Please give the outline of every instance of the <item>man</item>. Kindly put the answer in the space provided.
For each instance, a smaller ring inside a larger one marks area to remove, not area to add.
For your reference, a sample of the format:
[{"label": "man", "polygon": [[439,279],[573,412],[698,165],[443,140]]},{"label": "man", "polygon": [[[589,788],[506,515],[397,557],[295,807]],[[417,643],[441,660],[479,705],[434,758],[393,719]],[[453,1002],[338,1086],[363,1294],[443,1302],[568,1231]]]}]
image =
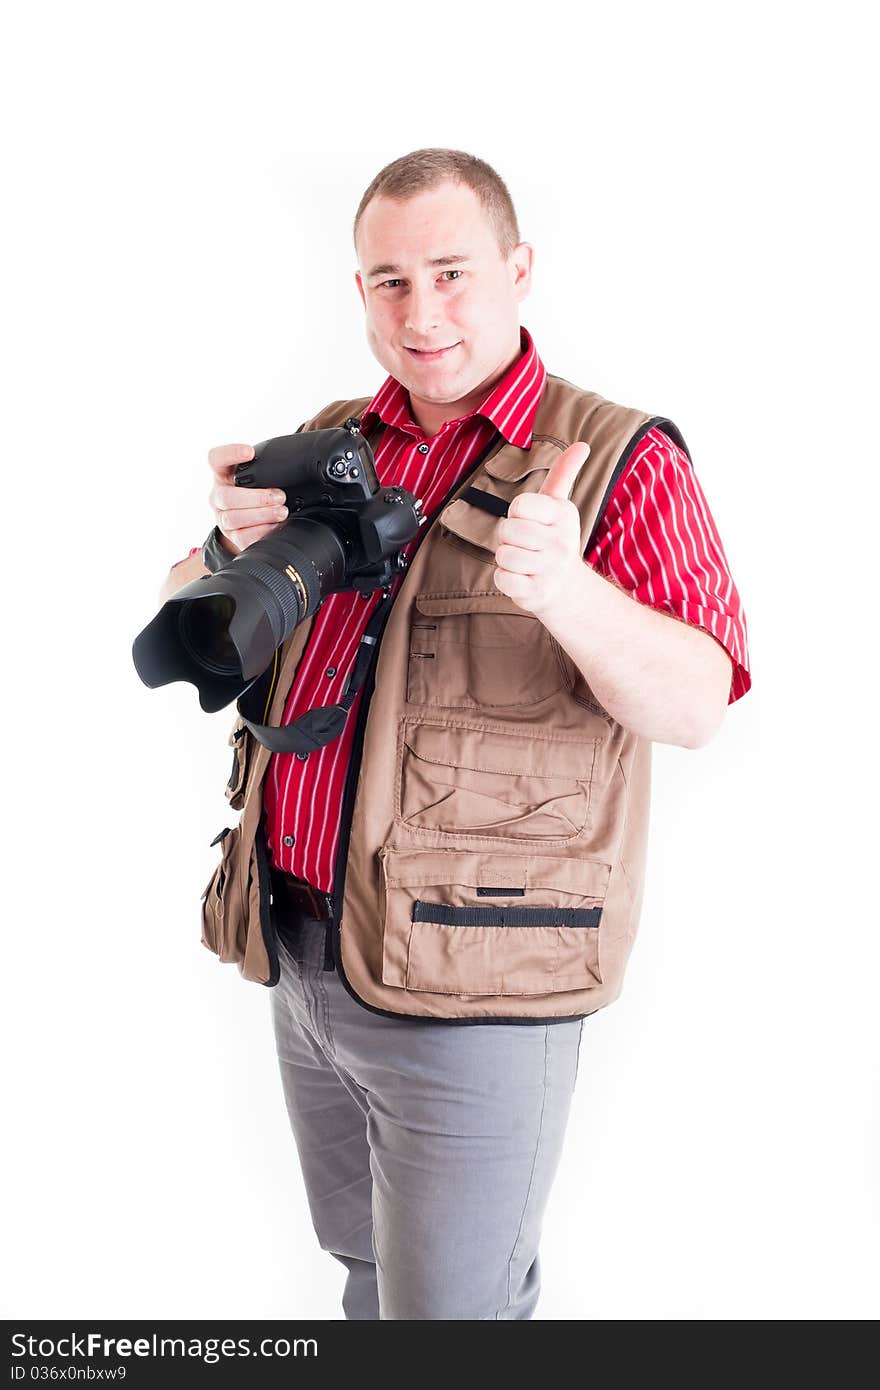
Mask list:
[{"label": "man", "polygon": [[[237,757],[228,793],[242,820],[223,840],[223,857],[203,897],[203,941],[248,978],[269,985],[284,1093],[319,1242],[348,1268],[342,1308],[349,1319],[530,1319],[539,1297],[539,1233],[569,1114],[584,1018],[617,996],[641,906],[651,740],[700,748],[750,684],[744,617],[719,539],[681,437],[671,421],[616,405],[547,373],[517,312],[531,285],[533,247],[521,240],[508,190],[488,164],[460,151],[419,150],[386,166],[366,190],[355,220],[356,278],[372,352],[389,375],[372,400],[334,402],[302,427],[323,428],[356,414],[374,449],[381,485],[400,484],[421,499],[427,522],[405,550],[409,568],[383,592],[335,592],[283,643],[262,721],[242,715],[232,735]],[[210,451],[216,532],[170,572],[164,595],[285,523],[284,497],[232,486],[233,470],[253,449],[233,443]],[[366,640],[376,650],[338,737],[309,751],[270,752],[273,736],[314,708],[343,702],[356,655]]]}]

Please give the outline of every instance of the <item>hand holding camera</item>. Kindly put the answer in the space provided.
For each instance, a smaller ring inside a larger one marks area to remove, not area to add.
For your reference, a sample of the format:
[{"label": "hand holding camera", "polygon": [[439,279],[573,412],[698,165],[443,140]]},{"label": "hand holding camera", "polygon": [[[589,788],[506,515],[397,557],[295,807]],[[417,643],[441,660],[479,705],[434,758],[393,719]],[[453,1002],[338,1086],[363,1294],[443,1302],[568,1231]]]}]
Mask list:
[{"label": "hand holding camera", "polygon": [[244,694],[267,669],[275,652],[300,622],[314,614],[329,594],[352,589],[365,593],[388,588],[409,563],[404,549],[425,522],[420,501],[400,486],[380,486],[370,446],[360,432],[360,421],[352,416],[341,426],[270,438],[254,446],[235,444],[212,449],[208,457],[217,478],[210,496],[228,555],[213,572],[179,588],[134,641],[132,654],[139,676],[150,688],[183,679],[197,686],[201,708],[212,713]]},{"label": "hand holding camera", "polygon": [[255,449],[249,444],[233,443],[213,448],[208,453],[208,461],[214,475],[214,482],[208,497],[223,544],[232,557],[272,532],[288,518],[285,493],[279,488],[242,488],[235,485],[236,466],[254,459]]}]

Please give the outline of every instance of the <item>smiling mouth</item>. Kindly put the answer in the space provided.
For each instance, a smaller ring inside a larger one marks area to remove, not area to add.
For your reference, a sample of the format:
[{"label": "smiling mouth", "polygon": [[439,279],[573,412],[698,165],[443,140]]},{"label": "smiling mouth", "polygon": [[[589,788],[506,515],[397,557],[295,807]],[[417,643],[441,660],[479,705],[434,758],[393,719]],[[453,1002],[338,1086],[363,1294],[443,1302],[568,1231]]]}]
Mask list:
[{"label": "smiling mouth", "polygon": [[406,346],[406,351],[416,358],[426,360],[438,360],[460,344],[456,343],[444,348],[433,351],[423,351]]}]

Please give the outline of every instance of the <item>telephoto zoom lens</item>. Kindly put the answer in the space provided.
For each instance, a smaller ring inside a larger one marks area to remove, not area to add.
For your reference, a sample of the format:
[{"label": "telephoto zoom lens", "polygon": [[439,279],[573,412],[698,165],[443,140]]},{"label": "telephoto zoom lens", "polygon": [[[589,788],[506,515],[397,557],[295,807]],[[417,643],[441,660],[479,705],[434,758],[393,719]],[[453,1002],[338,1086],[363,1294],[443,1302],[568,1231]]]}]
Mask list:
[{"label": "telephoto zoom lens", "polygon": [[190,582],[175,593],[133,643],[133,662],[144,684],[153,687],[180,680],[195,684],[203,710],[213,713],[239,697],[268,670],[274,653],[302,621],[314,614],[326,596],[347,588],[383,585],[402,561],[402,547],[415,537],[425,520],[418,502],[401,486],[380,487],[372,452],[353,416],[342,426],[276,437],[256,445],[254,459],[235,468],[235,483],[248,488],[279,487],[286,493],[291,514],[289,520],[224,564],[215,573]]},{"label": "telephoto zoom lens", "polygon": [[229,594],[217,594],[190,601],[183,606],[179,619],[179,636],[186,652],[204,671],[226,678],[236,678],[241,672],[239,656],[228,630],[235,611],[235,603]]},{"label": "telephoto zoom lens", "polygon": [[133,642],[134,665],[145,684],[154,687],[185,679],[197,687],[201,709],[214,713],[236,699],[266,670],[276,649],[304,619],[315,612],[325,597],[345,584],[346,548],[342,537],[325,522],[297,516],[238,555],[215,574],[193,580],[174,594]]}]

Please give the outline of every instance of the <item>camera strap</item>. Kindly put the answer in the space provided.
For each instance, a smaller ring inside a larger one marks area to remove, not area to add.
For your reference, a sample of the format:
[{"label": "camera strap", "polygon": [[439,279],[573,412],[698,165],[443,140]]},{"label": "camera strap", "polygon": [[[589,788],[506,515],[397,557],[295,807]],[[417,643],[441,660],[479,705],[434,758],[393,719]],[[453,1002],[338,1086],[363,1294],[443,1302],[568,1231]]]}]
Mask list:
[{"label": "camera strap", "polygon": [[375,645],[383,628],[391,598],[388,591],[371,615],[361,637],[356,657],[340,702],[326,706],[313,708],[284,726],[270,726],[252,722],[242,715],[242,721],[259,743],[276,753],[308,753],[329,743],[342,733],[350,709],[365,680]]}]

